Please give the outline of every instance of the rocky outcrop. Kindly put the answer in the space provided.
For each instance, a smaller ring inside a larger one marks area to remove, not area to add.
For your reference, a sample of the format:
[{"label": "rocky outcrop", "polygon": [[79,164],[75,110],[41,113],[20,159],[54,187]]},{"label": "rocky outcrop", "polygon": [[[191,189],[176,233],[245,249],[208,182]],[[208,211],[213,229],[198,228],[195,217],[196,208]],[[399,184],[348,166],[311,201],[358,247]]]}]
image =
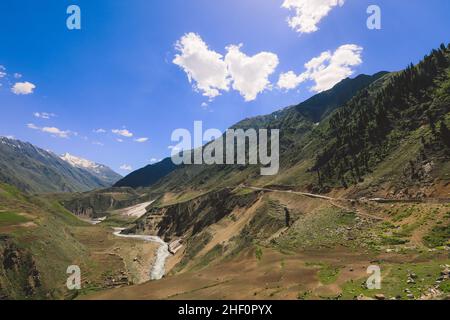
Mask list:
[{"label": "rocky outcrop", "polygon": [[230,189],[224,189],[206,194],[189,201],[163,207],[152,207],[147,214],[137,221],[135,226],[125,231],[129,233],[157,235],[162,238],[167,242],[178,239],[197,235],[209,226],[218,222],[228,215],[237,208],[249,208],[257,199],[257,193],[252,193],[244,195],[236,194]]}]

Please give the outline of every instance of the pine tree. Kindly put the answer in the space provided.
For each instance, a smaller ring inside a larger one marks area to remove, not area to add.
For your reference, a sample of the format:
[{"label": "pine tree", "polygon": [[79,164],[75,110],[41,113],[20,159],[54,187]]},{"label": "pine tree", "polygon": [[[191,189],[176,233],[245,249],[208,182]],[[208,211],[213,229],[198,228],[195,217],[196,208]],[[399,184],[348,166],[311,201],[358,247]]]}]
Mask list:
[{"label": "pine tree", "polygon": [[448,128],[444,122],[442,122],[440,128],[440,137],[443,143],[448,147],[450,147],[450,132]]}]

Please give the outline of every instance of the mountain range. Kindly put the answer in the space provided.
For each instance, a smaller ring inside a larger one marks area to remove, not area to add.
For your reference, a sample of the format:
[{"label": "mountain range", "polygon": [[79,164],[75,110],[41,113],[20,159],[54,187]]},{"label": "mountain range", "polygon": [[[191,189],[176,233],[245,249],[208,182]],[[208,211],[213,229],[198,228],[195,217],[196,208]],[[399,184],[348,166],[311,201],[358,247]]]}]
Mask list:
[{"label": "mountain range", "polygon": [[[111,185],[117,176],[104,181],[110,175],[106,167],[68,154],[58,156],[27,143],[5,138],[0,139],[0,299],[16,298],[169,299],[284,299],[443,299],[450,294],[450,241],[450,45],[441,45],[417,64],[398,72],[383,72],[343,80],[334,87],[303,102],[268,115],[243,120],[231,128],[280,129],[280,173],[275,176],[261,176],[259,165],[173,165],[170,158],[132,173],[109,188],[95,190],[100,184]],[[85,270],[82,289],[74,293],[65,288],[67,266],[75,261]],[[375,264],[383,271],[383,287],[379,291],[367,288],[367,267]],[[149,269],[155,267],[162,255],[165,278],[150,282]],[[88,192],[29,195],[34,192],[80,191]],[[156,239],[157,243],[132,239]],[[111,227],[121,228],[114,235]]]},{"label": "mountain range", "polygon": [[272,178],[259,176],[259,167],[250,165],[197,165],[181,166],[155,183],[141,175],[140,186],[152,186],[152,191],[181,192],[186,189],[197,190],[200,195],[203,191],[235,186],[243,183],[258,186],[276,185],[291,186],[300,189],[319,192],[326,192],[338,188],[356,188],[361,196],[376,193],[382,194],[419,196],[425,193],[440,193],[441,188],[424,190],[423,185],[426,180],[431,185],[446,185],[448,178],[445,173],[448,163],[448,121],[450,76],[448,70],[450,62],[448,47],[444,45],[435,50],[416,66],[412,65],[400,72],[380,72],[372,76],[361,75],[353,79],[345,79],[333,88],[317,95],[298,105],[289,107],[269,115],[246,119],[231,128],[249,129],[268,128],[280,129],[280,173]]},{"label": "mountain range", "polygon": [[109,187],[119,180],[121,176],[105,166],[67,154],[59,156],[49,151],[44,150],[31,144],[14,139],[4,137],[0,137],[0,182],[7,183],[16,187],[23,191],[34,193],[63,192],[71,192],[86,191],[94,189]]}]

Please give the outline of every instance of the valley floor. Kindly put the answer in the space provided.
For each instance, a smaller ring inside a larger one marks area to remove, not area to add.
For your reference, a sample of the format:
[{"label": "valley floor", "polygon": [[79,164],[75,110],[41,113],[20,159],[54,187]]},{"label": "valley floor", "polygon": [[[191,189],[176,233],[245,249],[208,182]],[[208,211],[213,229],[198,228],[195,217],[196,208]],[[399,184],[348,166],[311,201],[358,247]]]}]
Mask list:
[{"label": "valley floor", "polygon": [[[230,299],[234,300],[251,299],[263,300],[268,299],[354,299],[362,296],[374,298],[376,294],[384,293],[387,297],[407,298],[407,290],[411,290],[416,298],[420,298],[418,286],[433,286],[444,269],[444,264],[450,264],[450,257],[443,255],[423,256],[412,253],[404,254],[384,254],[376,255],[354,251],[347,248],[338,248],[311,252],[304,252],[286,255],[270,249],[265,249],[259,261],[253,252],[248,252],[236,259],[213,266],[197,272],[188,272],[135,286],[120,288],[82,297],[84,299],[180,299],[196,300],[200,299]],[[386,286],[380,290],[367,290],[363,285],[369,276],[366,269],[373,264],[380,265]],[[409,272],[414,272],[421,278],[416,285],[407,284]]]},{"label": "valley floor", "polygon": [[[251,299],[345,299],[435,299],[444,298],[450,294],[450,282],[449,277],[450,259],[448,243],[450,236],[445,228],[450,219],[447,203],[396,202],[388,203],[379,203],[375,201],[355,201],[342,198],[321,197],[299,192],[244,187],[236,189],[231,197],[257,193],[258,200],[244,208],[235,208],[229,215],[207,227],[200,234],[193,237],[195,243],[185,243],[184,247],[168,260],[166,265],[167,273],[164,279],[80,296],[81,299],[230,299],[234,300]],[[381,268],[382,284],[381,290],[369,290],[365,284],[370,275],[368,266],[377,266]],[[289,208],[293,220],[288,228],[282,226],[284,219],[283,207]],[[195,199],[187,202],[198,203],[207,199],[203,196],[203,200]],[[238,242],[245,245],[236,252]]]}]

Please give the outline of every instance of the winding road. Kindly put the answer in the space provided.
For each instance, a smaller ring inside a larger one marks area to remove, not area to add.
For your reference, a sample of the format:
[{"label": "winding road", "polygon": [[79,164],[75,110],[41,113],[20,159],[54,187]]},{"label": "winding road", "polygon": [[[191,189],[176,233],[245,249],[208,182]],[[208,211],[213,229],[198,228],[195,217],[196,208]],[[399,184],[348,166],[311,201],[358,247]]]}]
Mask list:
[{"label": "winding road", "polygon": [[281,190],[265,188],[245,186],[246,185],[239,187],[251,189],[257,191],[273,192],[282,193],[293,194],[313,198],[325,200],[330,202],[330,204],[341,209],[351,211],[355,211],[357,215],[367,218],[380,221],[386,220],[385,218],[364,212],[354,206],[350,208],[340,204],[336,202],[341,201],[346,201],[355,203],[358,201],[353,199],[334,198],[317,194],[293,191],[294,190]]}]

